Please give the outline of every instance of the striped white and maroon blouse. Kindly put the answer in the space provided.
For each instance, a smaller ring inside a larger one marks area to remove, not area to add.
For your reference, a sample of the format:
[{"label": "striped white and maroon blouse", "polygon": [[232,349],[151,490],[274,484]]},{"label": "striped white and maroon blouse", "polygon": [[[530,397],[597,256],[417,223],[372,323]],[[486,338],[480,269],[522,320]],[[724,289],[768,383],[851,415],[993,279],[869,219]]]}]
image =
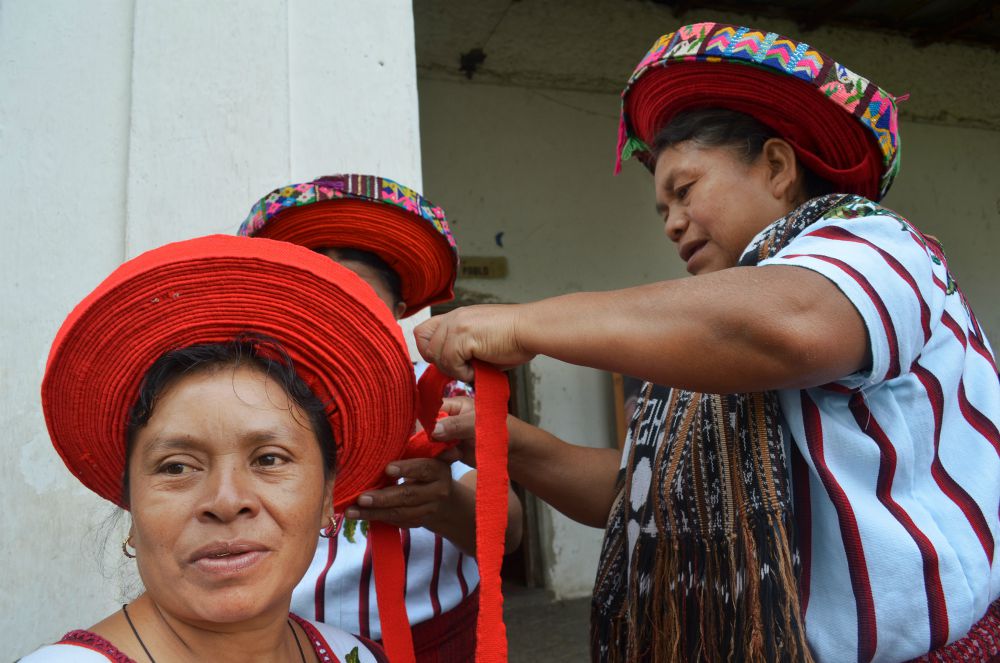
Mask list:
[{"label": "striped white and maroon blouse", "polygon": [[792,439],[791,468],[802,571],[801,589],[809,642],[819,661],[900,661],[916,657],[963,636],[1000,595],[1000,564],[994,563],[1000,531],[1000,387],[995,360],[984,332],[949,274],[942,252],[899,217],[883,215],[819,220],[763,265],[796,265],[825,275],[846,295],[862,316],[870,339],[872,370],[822,387],[779,392],[782,411]]},{"label": "striped white and maroon blouse", "polygon": [[[320,538],[316,552],[308,570],[293,592],[291,611],[314,620],[337,626],[346,631],[374,640],[381,640],[381,633],[372,567],[372,554],[367,522],[345,520],[338,515],[339,534],[334,538]],[[425,528],[401,529],[404,556],[406,563],[406,608],[411,625],[423,623],[453,609],[472,594],[479,584],[478,567],[474,558],[469,557],[446,539]],[[473,389],[460,381],[448,384],[446,396],[470,396]],[[456,480],[474,468],[455,461],[451,466],[452,479]],[[427,367],[425,361],[415,363],[415,374],[418,379]]]},{"label": "striped white and maroon blouse", "polygon": [[[372,551],[366,522],[348,520],[341,523],[336,538],[320,538],[316,552],[308,570],[293,592],[291,611],[319,622],[335,625],[344,630],[374,640],[381,640],[381,633],[372,567]],[[406,569],[406,605],[410,623],[414,625],[424,622],[456,607],[478,587],[479,578],[476,560],[463,553],[446,539],[425,528],[401,529]],[[455,462],[452,466],[452,475],[455,480],[472,468]]]}]

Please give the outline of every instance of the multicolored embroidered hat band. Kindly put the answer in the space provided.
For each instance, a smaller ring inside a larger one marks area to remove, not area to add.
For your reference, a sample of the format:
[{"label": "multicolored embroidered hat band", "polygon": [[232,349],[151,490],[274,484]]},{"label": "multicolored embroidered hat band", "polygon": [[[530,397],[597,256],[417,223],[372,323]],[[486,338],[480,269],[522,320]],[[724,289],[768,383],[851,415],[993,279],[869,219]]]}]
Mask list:
[{"label": "multicolored embroidered hat band", "polygon": [[897,98],[808,45],[774,33],[738,26],[707,22],[685,26],[660,38],[637,66],[623,91],[615,173],[620,171],[622,161],[636,155],[650,170],[654,167],[649,149],[656,134],[679,112],[710,108],[722,108],[749,114],[791,144],[802,164],[846,193],[856,193],[877,201],[887,192],[899,168],[900,148],[897,112]]},{"label": "multicolored embroidered hat band", "polygon": [[406,317],[429,305],[453,299],[458,266],[458,251],[443,210],[411,189],[389,179],[368,175],[343,174],[323,177],[309,182],[289,185],[273,191],[256,203],[237,234],[286,241],[312,249],[353,248],[372,252],[386,262],[401,278]]}]

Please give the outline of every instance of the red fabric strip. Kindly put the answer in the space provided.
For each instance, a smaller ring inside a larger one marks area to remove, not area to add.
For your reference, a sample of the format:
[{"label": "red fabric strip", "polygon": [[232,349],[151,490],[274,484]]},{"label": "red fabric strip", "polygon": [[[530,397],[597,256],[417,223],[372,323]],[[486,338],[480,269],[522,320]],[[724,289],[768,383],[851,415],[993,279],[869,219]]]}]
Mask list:
[{"label": "red fabric strip", "polygon": [[[507,663],[507,641],[502,615],[503,600],[500,577],[507,520],[508,475],[507,470],[507,426],[506,421],[509,386],[505,375],[490,365],[475,361],[476,391],[476,429],[478,474],[476,501],[477,558],[480,570],[480,607],[477,624],[477,663]],[[413,642],[405,607],[405,564],[399,530],[384,523],[371,522],[370,539],[374,556],[376,592],[386,652],[393,663],[411,663],[415,661]],[[428,455],[435,455],[449,446],[429,440],[425,432],[433,429],[441,405],[444,388],[450,380],[431,365],[418,382],[419,400],[418,418],[424,428],[420,444],[437,447]],[[411,438],[411,444],[417,440],[418,435]]]},{"label": "red fabric strip", "polygon": [[399,529],[382,521],[371,521],[369,539],[372,543],[373,559],[375,571],[376,594],[382,631],[382,638],[387,655],[392,663],[416,663],[411,631],[405,605],[405,576],[406,572]]},{"label": "red fabric strip", "polygon": [[477,624],[477,640],[476,663],[505,663],[507,659],[507,642],[502,612],[503,600],[500,574],[503,557],[508,508],[508,435],[506,418],[509,387],[506,376],[491,366],[474,360],[475,380],[476,421],[475,425],[478,474],[476,504],[476,533],[477,555],[481,578],[480,591],[480,606]]},{"label": "red fabric strip", "polygon": [[723,108],[750,115],[790,143],[800,161],[815,174],[833,184],[838,191],[856,193],[872,200],[879,200],[883,160],[881,149],[875,136],[857,120],[807,82],[792,76],[782,76],[753,66],[707,62],[683,62],[649,71],[632,87],[625,101],[625,113],[630,117],[637,136],[650,146],[656,135],[677,113],[708,108]]}]

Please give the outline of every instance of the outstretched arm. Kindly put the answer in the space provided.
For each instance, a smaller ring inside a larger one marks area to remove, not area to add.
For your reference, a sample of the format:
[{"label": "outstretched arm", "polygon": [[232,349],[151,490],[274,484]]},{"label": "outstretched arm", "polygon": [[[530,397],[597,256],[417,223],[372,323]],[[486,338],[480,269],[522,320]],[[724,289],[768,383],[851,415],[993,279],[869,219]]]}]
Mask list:
[{"label": "outstretched arm", "polygon": [[[567,443],[547,432],[508,414],[509,448],[509,473],[511,478],[573,520],[594,527],[604,528],[615,494],[615,485],[622,454],[617,449],[584,447]],[[442,440],[462,439],[463,460],[470,464],[475,464],[474,445],[475,414],[472,399],[446,399],[443,408],[453,415],[438,421],[431,437]]]},{"label": "outstretched arm", "polygon": [[830,280],[815,272],[794,266],[736,267],[708,274],[616,291],[577,293],[526,304],[465,307],[428,320],[414,330],[418,348],[425,358],[456,377],[471,380],[471,359],[476,358],[502,366],[518,365],[540,353],[571,363],[638,376],[660,384],[715,393],[810,387],[833,381],[863,368],[867,364],[868,341],[863,321],[855,308]]}]

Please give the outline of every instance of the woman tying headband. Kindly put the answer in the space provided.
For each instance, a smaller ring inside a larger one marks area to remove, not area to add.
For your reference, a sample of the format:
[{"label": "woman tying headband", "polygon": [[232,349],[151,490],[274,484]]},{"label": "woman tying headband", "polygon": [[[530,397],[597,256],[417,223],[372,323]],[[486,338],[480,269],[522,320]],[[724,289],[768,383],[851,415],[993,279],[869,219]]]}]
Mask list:
[{"label": "woman tying headband", "polygon": [[[475,557],[474,501],[477,471],[457,461],[450,466],[435,458],[394,459],[386,470],[393,479],[402,479],[403,484],[365,493],[344,513],[336,514],[338,536],[321,540],[309,569],[293,594],[293,611],[378,641],[382,636],[378,607],[372,593],[372,543],[368,535],[368,520],[383,520],[401,527],[406,565],[406,606],[418,662],[470,660],[474,654],[479,577]],[[358,274],[375,292],[398,320],[432,305],[452,299],[459,255],[443,211],[415,191],[386,178],[357,174],[328,176],[276,189],[255,204],[238,234],[292,242],[321,253]],[[517,496],[509,493],[505,550],[514,550],[520,541],[521,511]],[[415,369],[418,379],[427,367],[422,361]],[[448,395],[459,395],[454,382]]]},{"label": "woman tying headband", "polygon": [[[952,277],[939,242],[879,203],[900,167],[896,98],[809,46],[778,34],[725,24],[699,23],[663,36],[641,61],[624,92],[617,157],[637,156],[653,172],[657,210],[691,277],[615,292],[574,294],[522,305],[470,307],[431,319],[415,331],[422,355],[462,379],[472,358],[513,366],[538,354],[646,378],[623,452],[575,447],[520,422],[511,421],[511,477],[582,523],[608,524],[592,603],[592,650],[594,661],[987,661],[1000,654],[1000,563],[996,562],[1000,499],[1000,385],[993,353],[971,308]],[[443,420],[434,436],[471,438],[467,414]]]},{"label": "woman tying headband", "polygon": [[[383,468],[394,458],[438,455],[447,446],[410,438],[415,416],[431,424],[441,402],[434,392],[444,381],[431,370],[418,409],[412,367],[398,326],[372,291],[360,278],[324,257],[286,242],[217,236],[170,244],[126,262],[73,310],[54,340],[42,386],[43,409],[53,444],[71,472],[88,488],[131,513],[131,526],[121,552],[135,561],[145,589],[139,598],[86,631],[71,631],[58,643],[28,656],[25,661],[369,661],[387,660],[379,646],[328,625],[309,622],[288,612],[293,588],[310,564],[319,528],[333,529],[333,513],[386,482]],[[414,660],[403,602],[403,556],[398,528],[373,522],[373,566],[386,646],[394,662]],[[503,524],[478,510],[477,544],[488,570],[483,580],[487,619],[480,618],[480,641],[503,647],[499,586]],[[494,402],[480,407],[503,417],[503,376],[486,370],[479,378]],[[480,481],[483,494],[504,497],[506,474],[504,470]],[[495,444],[497,460],[505,459],[506,436],[480,432]]]}]

